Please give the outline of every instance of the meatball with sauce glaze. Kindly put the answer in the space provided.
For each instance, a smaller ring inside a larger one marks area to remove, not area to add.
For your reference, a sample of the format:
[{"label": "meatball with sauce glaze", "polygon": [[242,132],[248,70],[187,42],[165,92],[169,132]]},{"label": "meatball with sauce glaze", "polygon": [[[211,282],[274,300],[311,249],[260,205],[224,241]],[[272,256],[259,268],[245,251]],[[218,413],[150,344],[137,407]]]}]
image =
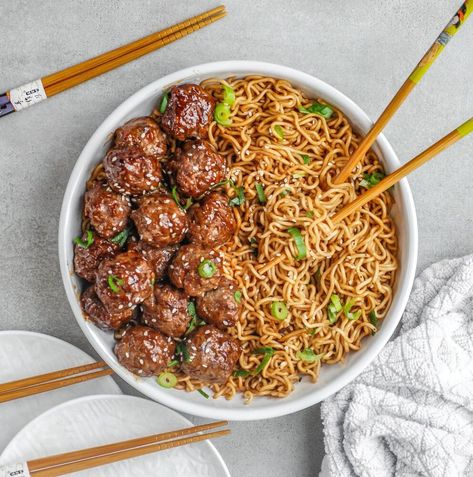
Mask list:
[{"label": "meatball with sauce glaze", "polygon": [[200,202],[195,204],[189,209],[190,225],[188,236],[189,240],[193,243],[200,244],[205,247],[217,247],[229,241],[234,235],[236,228],[236,222],[232,209],[228,204],[228,197],[218,192],[212,192]]},{"label": "meatball with sauce glaze", "polygon": [[190,296],[198,296],[217,287],[222,275],[222,257],[214,250],[207,250],[197,245],[189,244],[181,247],[171,263],[168,270],[169,278],[173,285],[184,290]]},{"label": "meatball with sauce glaze", "polygon": [[135,326],[126,330],[121,339],[115,346],[114,350],[118,360],[123,366],[133,373],[143,377],[156,375],[167,368],[168,363],[172,360],[175,350],[175,345],[172,339],[164,335],[158,331],[145,326]]},{"label": "meatball with sauce glaze", "polygon": [[119,128],[115,132],[115,146],[124,147],[135,146],[141,149],[144,154],[160,159],[164,157],[167,151],[166,136],[154,119],[150,117],[146,116],[132,119]]},{"label": "meatball with sauce glaze", "polygon": [[213,120],[213,115],[215,107],[215,99],[201,87],[195,84],[182,84],[184,85],[174,86],[169,93],[167,106],[162,118],[162,126],[165,132],[177,139],[183,141],[189,138],[202,138],[207,137],[209,125]]},{"label": "meatball with sauce glaze", "polygon": [[157,248],[147,243],[140,240],[140,241],[129,243],[129,250],[133,249],[137,251],[147,260],[154,270],[156,281],[165,279],[168,267],[179,247],[178,245],[172,245],[160,248]]},{"label": "meatball with sauce glaze", "polygon": [[208,291],[196,299],[197,314],[209,324],[213,325],[219,329],[223,329],[234,326],[238,320],[239,314],[241,310],[241,305],[235,300],[235,293],[237,290],[237,285],[234,281],[222,278],[217,289]]},{"label": "meatball with sauce glaze", "polygon": [[188,229],[188,218],[186,212],[181,209],[172,198],[163,194],[144,197],[140,202],[139,208],[132,212],[131,217],[135,224],[142,240],[156,247],[161,247],[177,244],[183,240]]},{"label": "meatball with sauce glaze", "polygon": [[91,224],[100,236],[108,239],[114,237],[126,227],[131,210],[129,199],[123,195],[114,191],[109,187],[97,182],[85,193],[84,214],[89,220]]},{"label": "meatball with sauce glaze", "polygon": [[133,318],[134,310],[131,308],[127,308],[115,313],[109,313],[96,295],[94,286],[91,286],[82,293],[80,300],[81,307],[85,317],[94,323],[98,327],[103,330],[118,329],[127,323]]},{"label": "meatball with sauce glaze", "polygon": [[159,160],[154,156],[145,155],[139,147],[129,147],[115,147],[109,150],[103,161],[104,170],[110,187],[117,192],[123,194],[139,196],[155,190],[158,188],[162,180],[162,175],[161,166]]},{"label": "meatball with sauce glaze", "polygon": [[204,194],[213,186],[225,179],[226,173],[226,166],[225,159],[216,152],[208,141],[202,140],[195,141],[187,141],[176,151],[176,155],[168,164],[167,168],[180,193],[187,197],[197,198]]},{"label": "meatball with sauce glaze", "polygon": [[117,255],[116,257],[101,262],[97,271],[96,278],[96,293],[109,312],[116,312],[128,308],[132,308],[136,305],[141,303],[152,294],[153,290],[154,273],[150,264],[136,251],[132,250]]},{"label": "meatball with sauce glaze", "polygon": [[144,324],[160,331],[168,336],[179,338],[184,335],[192,318],[188,312],[188,296],[183,290],[177,289],[170,285],[155,285],[153,295],[142,304],[143,314],[142,320]]},{"label": "meatball with sauce glaze", "polygon": [[[79,244],[75,244],[74,255],[74,270],[77,275],[89,282],[95,282],[96,272],[101,261],[107,259],[111,258],[117,254],[120,248],[119,245],[109,241],[95,234],[92,244],[86,248]],[[84,234],[82,238],[83,243],[87,241],[87,234]]]},{"label": "meatball with sauce glaze", "polygon": [[188,358],[182,362],[181,369],[184,373],[193,379],[198,379],[210,384],[222,384],[226,382],[231,375],[240,356],[241,350],[238,340],[232,337],[228,334],[210,325],[206,325],[198,328],[190,334],[186,341],[185,345],[188,353]]}]

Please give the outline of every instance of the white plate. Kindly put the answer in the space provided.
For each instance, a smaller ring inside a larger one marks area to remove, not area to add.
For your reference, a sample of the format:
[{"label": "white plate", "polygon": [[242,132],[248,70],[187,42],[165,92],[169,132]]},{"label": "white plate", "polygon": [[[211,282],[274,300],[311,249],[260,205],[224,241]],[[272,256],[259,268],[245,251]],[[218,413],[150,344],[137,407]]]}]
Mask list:
[{"label": "white plate", "polygon": [[[0,331],[0,383],[3,383],[93,362],[93,358],[69,343],[47,335],[23,331]],[[78,397],[96,394],[121,394],[120,389],[110,376],[77,384],[60,389],[0,404],[0,451],[24,425],[45,411],[59,404]]]},{"label": "white plate", "polygon": [[[245,405],[241,396],[236,396],[231,402],[224,399],[203,399],[199,393],[187,393],[173,389],[162,389],[152,378],[138,379],[119,364],[113,352],[114,341],[112,334],[101,331],[83,318],[79,302],[80,279],[73,273],[73,240],[80,230],[81,214],[85,184],[92,170],[103,157],[108,149],[115,129],[131,118],[149,114],[163,93],[173,84],[184,82],[199,82],[208,77],[244,76],[250,74],[258,74],[286,79],[312,97],[322,97],[345,113],[356,130],[364,134],[370,129],[372,123],[362,109],[342,93],[326,83],[310,75],[287,67],[265,63],[248,61],[228,61],[201,65],[185,69],[160,79],[143,88],[125,101],[99,126],[84,148],[73,170],[64,196],[60,218],[58,247],[62,277],[68,299],[78,323],[93,346],[102,357],[123,379],[147,396],[180,411],[205,417],[235,420],[250,420],[280,416],[306,408],[325,399],[353,380],[376,356],[387,342],[398,325],[407,302],[415,275],[417,259],[417,226],[415,208],[406,178],[396,185],[393,192],[395,203],[391,214],[397,227],[399,242],[399,267],[392,305],[376,336],[365,339],[361,350],[348,356],[344,362],[336,365],[323,366],[317,384],[312,384],[307,379],[297,384],[294,393],[283,399],[257,398],[249,405]],[[384,136],[380,135],[373,147],[389,173],[401,166],[397,156]]]},{"label": "white plate", "polygon": [[[32,459],[164,432],[192,426],[190,422],[175,412],[149,400],[128,396],[101,395],[80,398],[60,405],[38,417],[22,429],[12,440],[0,457],[0,464],[10,464]],[[218,452],[209,441],[193,444],[76,473],[73,476],[92,477],[230,477],[230,473]]]}]

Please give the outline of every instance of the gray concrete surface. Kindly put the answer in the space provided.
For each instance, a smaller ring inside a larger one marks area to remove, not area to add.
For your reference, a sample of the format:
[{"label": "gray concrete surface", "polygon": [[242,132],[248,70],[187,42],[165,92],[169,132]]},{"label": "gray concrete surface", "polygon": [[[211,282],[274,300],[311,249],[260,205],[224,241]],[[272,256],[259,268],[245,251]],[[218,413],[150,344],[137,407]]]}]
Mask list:
[{"label": "gray concrete surface", "polygon": [[[31,329],[60,337],[93,354],[91,347],[75,323],[63,290],[57,255],[57,230],[61,202],[70,172],[85,142],[105,117],[130,94],[158,77],[194,64],[225,59],[253,59],[284,64],[311,73],[334,85],[358,103],[375,119],[460,3],[456,0],[227,0],[229,18],[196,34],[27,110],[0,120],[0,329]],[[0,90],[6,90],[142,36],[217,5],[216,1],[112,0],[46,0],[42,2],[3,0],[0,5]],[[473,252],[473,137],[464,140],[410,177],[418,213],[420,237],[419,269],[440,259]],[[463,28],[386,130],[387,136],[404,162],[472,115],[473,20]],[[323,438],[318,406],[290,416],[262,422],[232,424],[233,437],[216,443],[234,476],[310,477],[318,474],[323,453]],[[125,392],[134,392],[122,383]]]}]

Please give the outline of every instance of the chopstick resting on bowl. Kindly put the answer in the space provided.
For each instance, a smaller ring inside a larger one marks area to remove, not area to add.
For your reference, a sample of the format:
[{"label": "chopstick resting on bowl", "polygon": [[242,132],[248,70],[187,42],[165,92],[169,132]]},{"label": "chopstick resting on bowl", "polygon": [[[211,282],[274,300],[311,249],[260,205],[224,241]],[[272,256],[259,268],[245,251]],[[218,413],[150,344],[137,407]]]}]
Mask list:
[{"label": "chopstick resting on bowl", "polygon": [[13,89],[0,95],[0,117],[19,111],[77,85],[163,47],[226,16],[225,6],[220,6],[143,38],[52,74]]},{"label": "chopstick resting on bowl", "polygon": [[[2,403],[21,398],[61,388],[94,379],[113,374],[113,370],[109,368],[105,362],[102,361],[94,363],[65,369],[31,377],[2,384],[0,384],[0,403]],[[89,372],[101,368],[106,368],[99,371]]]},{"label": "chopstick resting on bowl", "polygon": [[378,183],[358,197],[352,202],[348,204],[338,212],[331,218],[333,224],[335,225],[371,200],[390,188],[396,183],[413,171],[424,164],[442,151],[455,143],[464,137],[473,132],[473,117],[433,145],[395,171],[387,176]]},{"label": "chopstick resting on bowl", "polygon": [[440,35],[415,68],[399,90],[355,151],[343,168],[339,174],[334,180],[334,184],[339,185],[345,182],[355,167],[363,158],[378,136],[398,109],[414,88],[421,80],[451,39],[457,32],[470,15],[473,9],[473,0],[466,0]]},{"label": "chopstick resting on bowl", "polygon": [[232,431],[228,429],[201,434],[200,432],[228,425],[227,420],[211,423],[129,440],[100,446],[32,460],[22,464],[18,464],[18,469],[27,472],[32,476],[39,477],[55,477],[108,464],[173,448],[227,435]]}]

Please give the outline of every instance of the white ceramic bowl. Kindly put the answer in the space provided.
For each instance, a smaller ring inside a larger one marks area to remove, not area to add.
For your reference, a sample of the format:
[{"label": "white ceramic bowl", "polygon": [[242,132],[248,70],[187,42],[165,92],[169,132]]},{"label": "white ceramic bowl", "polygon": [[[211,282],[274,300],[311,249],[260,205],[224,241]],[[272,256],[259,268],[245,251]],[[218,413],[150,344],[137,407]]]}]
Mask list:
[{"label": "white ceramic bowl", "polygon": [[[78,323],[97,352],[122,378],[135,388],[152,399],[180,411],[209,418],[236,420],[253,420],[280,416],[304,409],[325,399],[353,380],[377,355],[395,331],[404,310],[414,279],[417,257],[417,224],[414,204],[407,180],[402,180],[394,189],[395,205],[392,212],[397,228],[399,240],[399,268],[393,303],[377,334],[364,340],[362,350],[350,354],[343,364],[323,366],[317,384],[301,381],[292,394],[284,399],[262,398],[255,399],[251,405],[245,405],[239,396],[228,402],[224,398],[206,400],[198,393],[189,393],[161,388],[153,378],[138,378],[130,373],[117,362],[113,352],[114,341],[111,333],[106,333],[85,321],[81,313],[78,294],[81,285],[79,280],[73,273],[73,239],[79,234],[84,190],[86,181],[95,165],[102,159],[110,144],[110,139],[114,130],[131,118],[149,114],[164,90],[177,83],[186,82],[199,82],[209,77],[243,76],[249,74],[257,74],[287,79],[312,97],[320,96],[344,112],[359,132],[366,133],[372,123],[364,112],[353,102],[343,94],[322,81],[300,71],[272,64],[246,61],[228,61],[211,63],[185,69],[155,81],[134,94],[109,115],[92,136],[84,148],[72,172],[65,194],[62,206],[59,229],[59,254],[62,277],[69,301]],[[381,135],[376,142],[375,149],[389,173],[399,167],[399,160],[387,140]]]}]

